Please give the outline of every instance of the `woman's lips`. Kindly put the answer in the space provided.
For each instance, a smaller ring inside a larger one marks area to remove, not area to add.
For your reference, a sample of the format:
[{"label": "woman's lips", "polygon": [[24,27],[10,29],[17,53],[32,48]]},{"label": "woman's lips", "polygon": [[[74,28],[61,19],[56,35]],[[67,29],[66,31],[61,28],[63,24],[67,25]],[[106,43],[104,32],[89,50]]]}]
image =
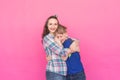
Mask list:
[{"label": "woman's lips", "polygon": [[50,30],[55,30],[55,28],[50,28]]}]

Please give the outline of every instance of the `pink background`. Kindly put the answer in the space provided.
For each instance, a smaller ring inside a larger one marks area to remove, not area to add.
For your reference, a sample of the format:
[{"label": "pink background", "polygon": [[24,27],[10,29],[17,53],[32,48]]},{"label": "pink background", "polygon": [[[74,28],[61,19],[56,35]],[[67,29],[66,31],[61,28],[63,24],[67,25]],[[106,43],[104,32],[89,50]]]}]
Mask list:
[{"label": "pink background", "polygon": [[47,17],[51,15],[57,14],[59,17],[60,23],[68,27],[68,31],[71,36],[80,39],[80,43],[81,53],[83,65],[84,65],[87,78],[87,80],[120,80],[120,5],[120,1],[118,0],[41,0],[0,0],[0,80],[45,80],[45,65],[46,67],[45,53],[42,46],[41,41],[41,37],[43,26]]}]

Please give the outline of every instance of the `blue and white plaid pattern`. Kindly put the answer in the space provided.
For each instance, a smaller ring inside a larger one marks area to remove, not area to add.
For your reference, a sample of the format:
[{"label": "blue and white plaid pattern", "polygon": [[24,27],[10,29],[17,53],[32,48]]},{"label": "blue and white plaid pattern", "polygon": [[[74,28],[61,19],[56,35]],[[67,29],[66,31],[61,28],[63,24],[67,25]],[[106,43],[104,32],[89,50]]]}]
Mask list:
[{"label": "blue and white plaid pattern", "polygon": [[67,67],[66,62],[61,59],[61,56],[66,56],[67,52],[66,54],[67,50],[67,48],[64,48],[57,45],[57,43],[55,43],[54,38],[55,37],[51,34],[49,34],[45,36],[43,40],[43,45],[47,55],[51,56],[52,59],[49,61],[48,62],[47,66],[47,70],[53,72],[63,75],[66,75],[67,73]]}]

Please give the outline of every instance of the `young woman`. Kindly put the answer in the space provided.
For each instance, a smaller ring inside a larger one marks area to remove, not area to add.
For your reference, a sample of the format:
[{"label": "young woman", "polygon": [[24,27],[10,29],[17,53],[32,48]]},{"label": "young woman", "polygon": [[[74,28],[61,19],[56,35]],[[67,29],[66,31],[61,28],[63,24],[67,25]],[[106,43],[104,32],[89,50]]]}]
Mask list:
[{"label": "young woman", "polygon": [[[67,66],[65,61],[61,59],[61,56],[66,56],[68,54],[72,53],[71,49],[69,48],[63,48],[61,41],[58,39],[54,40],[54,33],[58,27],[59,23],[59,22],[56,16],[50,16],[47,20],[45,24],[42,36],[44,49],[45,49],[47,56],[51,56],[51,60],[48,61],[46,69],[46,79],[49,80],[66,80],[66,77],[65,77],[67,73]],[[75,50],[75,46],[74,48],[75,45],[72,45],[74,46],[70,46]]]}]

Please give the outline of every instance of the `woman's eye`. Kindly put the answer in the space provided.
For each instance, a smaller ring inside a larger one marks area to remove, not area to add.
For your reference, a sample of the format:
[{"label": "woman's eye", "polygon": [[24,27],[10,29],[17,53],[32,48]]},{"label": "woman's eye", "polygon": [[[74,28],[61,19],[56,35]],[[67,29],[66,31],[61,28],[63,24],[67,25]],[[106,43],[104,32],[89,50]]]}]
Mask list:
[{"label": "woman's eye", "polygon": [[55,25],[58,25],[56,22]]},{"label": "woman's eye", "polygon": [[52,23],[48,24],[51,25],[52,25]]}]

